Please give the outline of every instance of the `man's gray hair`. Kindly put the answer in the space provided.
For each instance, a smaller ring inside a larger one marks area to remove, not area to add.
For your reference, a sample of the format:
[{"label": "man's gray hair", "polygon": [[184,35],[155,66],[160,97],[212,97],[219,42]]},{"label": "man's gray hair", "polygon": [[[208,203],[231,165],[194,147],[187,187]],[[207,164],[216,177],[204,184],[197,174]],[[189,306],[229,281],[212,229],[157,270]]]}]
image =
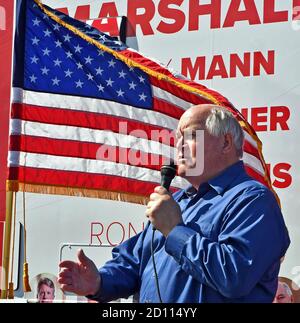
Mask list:
[{"label": "man's gray hair", "polygon": [[243,154],[244,133],[239,123],[232,113],[226,109],[222,107],[216,107],[212,109],[210,114],[206,120],[205,125],[207,130],[211,135],[219,137],[220,136],[229,133],[232,135],[233,141],[239,157],[242,158]]}]

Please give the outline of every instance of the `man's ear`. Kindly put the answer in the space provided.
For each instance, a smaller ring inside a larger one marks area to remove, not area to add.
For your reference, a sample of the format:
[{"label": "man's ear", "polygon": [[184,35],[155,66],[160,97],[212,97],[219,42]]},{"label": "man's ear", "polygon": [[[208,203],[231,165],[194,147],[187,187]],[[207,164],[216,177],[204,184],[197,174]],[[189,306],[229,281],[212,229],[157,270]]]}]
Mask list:
[{"label": "man's ear", "polygon": [[226,154],[230,152],[233,148],[233,139],[231,134],[229,133],[228,133],[224,135],[223,149],[223,153]]}]

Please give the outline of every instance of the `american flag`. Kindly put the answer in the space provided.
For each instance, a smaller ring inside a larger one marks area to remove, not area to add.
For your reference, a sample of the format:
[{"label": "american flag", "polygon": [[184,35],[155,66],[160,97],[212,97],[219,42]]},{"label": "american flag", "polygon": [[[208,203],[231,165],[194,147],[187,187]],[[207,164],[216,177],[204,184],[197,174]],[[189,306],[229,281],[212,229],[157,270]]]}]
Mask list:
[{"label": "american flag", "polygon": [[[174,153],[174,141],[167,136],[176,128],[178,120],[184,111],[194,104],[211,103],[224,106],[232,112],[240,122],[245,132],[244,161],[249,174],[271,188],[268,171],[262,156],[261,144],[254,131],[243,117],[228,100],[218,93],[172,72],[162,65],[129,48],[115,39],[86,24],[41,4],[38,0],[24,0],[19,3],[18,22],[16,32],[13,100],[11,114],[8,189],[15,191],[22,190],[39,193],[60,194],[118,199],[134,202],[144,202],[160,180],[160,165],[163,157]],[[176,177],[172,184],[176,187],[182,187],[186,184],[183,179]],[[155,138],[149,136],[154,130],[165,132],[165,135]]]}]

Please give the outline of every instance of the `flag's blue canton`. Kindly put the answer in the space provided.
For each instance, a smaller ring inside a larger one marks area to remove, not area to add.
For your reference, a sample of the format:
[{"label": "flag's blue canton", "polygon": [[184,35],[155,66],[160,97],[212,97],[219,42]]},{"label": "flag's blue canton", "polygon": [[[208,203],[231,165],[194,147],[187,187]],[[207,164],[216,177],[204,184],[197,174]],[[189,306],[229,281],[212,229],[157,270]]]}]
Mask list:
[{"label": "flag's blue canton", "polygon": [[[143,108],[151,108],[152,104],[151,88],[148,77],[144,72],[136,68],[130,68],[112,55],[99,49],[59,24],[43,13],[33,1],[27,10],[27,19],[25,47],[25,58],[24,85],[27,89],[39,91],[105,99]],[[122,50],[126,47],[114,39],[83,23],[75,20],[61,13],[50,10],[59,15],[61,19],[71,24],[98,41],[115,50]]]}]

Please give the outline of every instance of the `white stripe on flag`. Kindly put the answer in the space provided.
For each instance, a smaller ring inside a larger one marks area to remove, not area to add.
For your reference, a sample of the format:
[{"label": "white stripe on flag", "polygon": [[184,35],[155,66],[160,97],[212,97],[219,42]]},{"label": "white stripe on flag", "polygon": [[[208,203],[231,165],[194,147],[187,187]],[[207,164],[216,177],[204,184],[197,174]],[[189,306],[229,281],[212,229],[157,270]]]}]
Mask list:
[{"label": "white stripe on flag", "polygon": [[18,119],[11,119],[10,124],[11,134],[16,135],[24,135],[42,137],[54,139],[79,141],[99,144],[99,146],[102,144],[124,148],[131,148],[135,150],[139,150],[151,154],[153,153],[161,155],[174,159],[175,153],[175,148],[159,142],[124,134],[115,133],[107,130],[99,130],[70,126],[47,124],[29,121],[25,121]]},{"label": "white stripe on flag", "polygon": [[152,86],[153,95],[157,98],[171,103],[171,104],[175,105],[179,108],[183,110],[187,110],[189,108],[193,105],[192,103],[184,100],[174,95],[155,86]]},{"label": "white stripe on flag", "polygon": [[243,152],[243,159],[244,163],[252,168],[263,176],[265,175],[264,172],[264,170],[260,160],[254,156],[248,153]]},{"label": "white stripe on flag", "polygon": [[244,136],[246,141],[248,141],[254,148],[258,150],[258,146],[256,141],[252,138],[248,132],[244,130],[243,133],[244,131]]},{"label": "white stripe on flag", "polygon": [[146,109],[135,108],[131,106],[106,100],[88,98],[48,93],[36,92],[23,90],[19,88],[14,88],[13,95],[13,103],[22,103],[30,105],[42,106],[51,108],[66,109],[77,111],[100,113],[104,114],[141,122],[173,130],[177,129],[178,120],[162,113]]},{"label": "white stripe on flag", "polygon": [[[55,94],[48,95],[48,93],[36,92],[23,90],[19,88],[14,88],[14,97],[13,101],[16,103],[21,103],[49,107],[72,110],[77,111],[101,113],[105,114],[137,121],[147,124],[151,124],[173,130],[177,129],[178,120],[161,113],[143,109],[139,109],[121,104],[104,100],[85,98],[65,95]],[[258,146],[255,140],[244,130],[245,140],[249,142],[254,148],[258,150]],[[187,106],[188,103],[190,107],[192,105],[185,101]],[[160,89],[156,88],[157,92]]]},{"label": "white stripe on flag", "polygon": [[[12,167],[23,166],[27,167],[67,171],[83,172],[86,173],[101,174],[117,176],[143,181],[156,183],[160,183],[161,175],[159,171],[118,163],[107,161],[79,158],[58,156],[12,151],[10,151],[8,157],[9,166]],[[176,176],[172,182],[172,186],[180,188],[186,187],[188,183],[182,178]]]}]

